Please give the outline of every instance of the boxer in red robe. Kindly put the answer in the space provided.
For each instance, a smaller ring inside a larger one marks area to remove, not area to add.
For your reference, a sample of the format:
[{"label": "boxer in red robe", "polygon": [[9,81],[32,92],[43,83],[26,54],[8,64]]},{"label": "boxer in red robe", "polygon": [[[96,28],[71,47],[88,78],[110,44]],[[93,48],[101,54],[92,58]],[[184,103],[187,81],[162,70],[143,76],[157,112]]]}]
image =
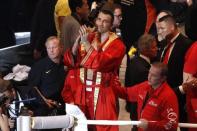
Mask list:
[{"label": "boxer in red robe", "polygon": [[[114,76],[116,76],[123,57],[125,53],[125,47],[122,41],[118,37],[118,36],[110,31],[113,21],[113,14],[106,10],[101,10],[97,18],[96,23],[97,31],[89,33],[87,26],[82,26],[80,29],[80,35],[76,41],[72,49],[65,52],[64,58],[65,64],[69,69],[69,72],[65,81],[64,88],[62,92],[62,97],[66,103],[72,103],[78,105],[84,112],[87,118],[87,119],[104,120],[118,120],[118,96],[116,96],[114,91],[112,87],[113,81]],[[105,131],[118,131],[118,126],[90,126],[88,130]]]}]

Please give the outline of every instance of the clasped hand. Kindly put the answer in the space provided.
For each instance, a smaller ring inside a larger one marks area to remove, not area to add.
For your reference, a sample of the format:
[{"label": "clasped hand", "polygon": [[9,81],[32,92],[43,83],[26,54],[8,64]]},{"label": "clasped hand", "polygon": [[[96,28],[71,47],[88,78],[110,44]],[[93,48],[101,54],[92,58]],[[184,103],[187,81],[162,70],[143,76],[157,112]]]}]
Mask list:
[{"label": "clasped hand", "polygon": [[86,25],[82,25],[79,30],[79,35],[76,40],[72,48],[72,52],[75,56],[77,54],[77,50],[79,45],[79,43],[84,44],[85,48],[87,47],[88,48],[90,44],[89,45],[88,38],[89,31]]}]

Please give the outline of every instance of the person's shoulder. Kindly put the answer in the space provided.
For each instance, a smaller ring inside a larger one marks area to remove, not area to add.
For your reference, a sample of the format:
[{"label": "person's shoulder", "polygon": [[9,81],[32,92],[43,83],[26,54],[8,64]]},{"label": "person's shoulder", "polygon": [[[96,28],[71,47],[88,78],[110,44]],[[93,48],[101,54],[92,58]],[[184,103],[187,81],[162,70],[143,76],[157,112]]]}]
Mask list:
[{"label": "person's shoulder", "polygon": [[31,68],[41,68],[46,66],[44,65],[47,65],[50,61],[48,57],[44,57],[46,58],[43,58],[34,63],[33,67]]},{"label": "person's shoulder", "polygon": [[112,40],[113,43],[118,45],[126,49],[125,45],[122,39],[119,37],[114,33],[112,33],[114,34],[110,36],[113,37],[113,42]]},{"label": "person's shoulder", "polygon": [[73,26],[78,25],[80,26],[80,23],[71,15],[67,15],[69,16],[65,16],[63,23],[63,24],[68,26],[69,27],[73,27],[70,25],[75,25]]},{"label": "person's shoulder", "polygon": [[178,42],[178,40],[184,44],[190,44],[190,46],[193,42],[191,39],[185,36],[184,36],[181,32],[175,41],[177,40]]},{"label": "person's shoulder", "polygon": [[145,66],[148,65],[148,62],[147,62],[142,58],[137,55],[132,58],[131,59],[128,65],[136,68],[140,68]]},{"label": "person's shoulder", "polygon": [[144,90],[148,90],[150,87],[150,86],[147,80],[145,81],[140,83],[135,86],[142,88],[140,89]]},{"label": "person's shoulder", "polygon": [[162,93],[164,97],[165,98],[169,98],[176,97],[176,95],[174,91],[170,86],[169,83],[168,85],[166,81],[163,85],[164,90],[163,88]]}]

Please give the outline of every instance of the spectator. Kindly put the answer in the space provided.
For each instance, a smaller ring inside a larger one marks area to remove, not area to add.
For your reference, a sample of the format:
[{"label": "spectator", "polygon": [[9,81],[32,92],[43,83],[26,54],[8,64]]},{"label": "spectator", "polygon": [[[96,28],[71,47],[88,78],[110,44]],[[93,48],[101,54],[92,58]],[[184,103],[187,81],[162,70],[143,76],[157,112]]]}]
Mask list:
[{"label": "spectator", "polygon": [[31,104],[31,108],[33,111],[35,116],[40,116],[57,115],[64,114],[64,105],[63,101],[61,97],[61,91],[63,87],[64,81],[66,74],[62,60],[62,52],[63,48],[58,38],[54,36],[52,36],[47,39],[45,44],[46,46],[48,56],[35,63],[31,70],[29,74],[29,82],[28,82],[30,89],[29,88],[29,93],[31,97],[36,97],[36,101]]},{"label": "spectator", "polygon": [[120,26],[122,19],[122,10],[120,5],[116,4],[115,3],[113,14],[114,12],[114,19],[113,23],[112,30],[113,31],[119,36],[121,37],[121,33]]},{"label": "spectator", "polygon": [[67,16],[71,14],[71,11],[69,7],[68,0],[58,0],[55,6],[55,10],[54,15],[56,28],[57,32],[57,35],[60,39],[60,34],[61,30],[60,30],[62,26],[63,21],[65,16]]},{"label": "spectator", "polygon": [[64,18],[61,29],[61,34],[60,36],[61,42],[63,45],[64,51],[69,48],[72,47],[76,39],[79,34],[78,33],[80,26],[80,25],[84,24],[83,22],[87,20],[89,10],[89,6],[88,5],[87,0],[68,0],[69,6],[72,13]]}]

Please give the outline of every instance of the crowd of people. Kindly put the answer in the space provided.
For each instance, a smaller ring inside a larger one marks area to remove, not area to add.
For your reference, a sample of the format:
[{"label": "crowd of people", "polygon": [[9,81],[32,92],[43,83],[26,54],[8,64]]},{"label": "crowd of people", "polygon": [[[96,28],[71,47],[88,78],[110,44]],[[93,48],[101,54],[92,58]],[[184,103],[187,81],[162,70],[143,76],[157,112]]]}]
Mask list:
[{"label": "crowd of people", "polygon": [[[88,119],[95,120],[118,120],[119,112],[119,98],[125,99],[127,102],[126,110],[130,113],[131,120],[140,120],[139,126],[131,128],[132,131],[142,130],[151,131],[176,131],[178,127],[178,122],[193,123],[197,123],[197,95],[196,91],[197,87],[197,59],[195,58],[197,50],[196,25],[192,22],[196,21],[194,16],[197,4],[195,0],[180,1],[128,0],[99,0],[95,1],[79,0],[55,0],[51,1],[43,0],[39,0],[33,19],[31,35],[31,42],[32,52],[35,62],[32,66],[28,76],[27,85],[25,88],[16,88],[13,81],[3,80],[3,75],[0,79],[0,127],[2,131],[7,131],[11,129],[16,129],[16,118],[26,110],[26,115],[35,116],[44,116],[65,115],[65,103],[77,105],[83,112]],[[133,46],[138,50],[132,57],[127,56],[127,64],[125,78],[125,88],[119,80],[119,69],[122,63],[123,58]],[[92,125],[87,127],[89,131],[119,131],[119,126],[99,125]],[[194,128],[180,128],[181,131],[192,131],[197,130]],[[185,24],[185,31],[181,30],[183,23]],[[62,129],[50,129],[59,131]],[[27,100],[24,102],[19,102],[22,100]]]}]

